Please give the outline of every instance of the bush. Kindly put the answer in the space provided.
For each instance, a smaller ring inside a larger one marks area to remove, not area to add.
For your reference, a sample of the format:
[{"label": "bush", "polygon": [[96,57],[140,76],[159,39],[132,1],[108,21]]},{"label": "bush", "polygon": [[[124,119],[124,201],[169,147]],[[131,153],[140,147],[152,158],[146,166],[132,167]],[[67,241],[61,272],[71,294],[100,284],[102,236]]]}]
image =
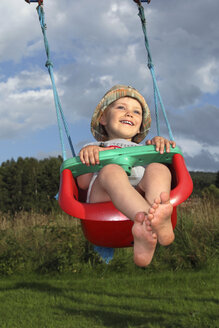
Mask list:
[{"label": "bush", "polygon": [[210,186],[203,189],[202,194],[205,198],[208,197],[208,198],[212,197],[216,199],[217,200],[219,200],[219,188],[217,187],[213,184],[210,185]]},{"label": "bush", "polygon": [[64,273],[82,272],[88,268],[100,273],[104,273],[105,271],[128,272],[139,270],[155,271],[165,269],[177,270],[184,269],[200,269],[210,265],[218,260],[218,256],[219,226],[218,218],[219,208],[215,199],[206,197],[191,200],[178,207],[178,222],[175,231],[176,238],[173,244],[167,247],[158,246],[156,250],[154,258],[150,266],[145,269],[137,268],[133,263],[133,248],[116,249],[114,258],[107,266],[93,250],[93,246],[85,239],[82,233],[79,221],[70,217],[64,213],[53,215],[45,215],[33,213],[22,212],[12,216],[0,214],[0,274],[9,275],[16,273],[28,272],[49,273],[53,272]]}]

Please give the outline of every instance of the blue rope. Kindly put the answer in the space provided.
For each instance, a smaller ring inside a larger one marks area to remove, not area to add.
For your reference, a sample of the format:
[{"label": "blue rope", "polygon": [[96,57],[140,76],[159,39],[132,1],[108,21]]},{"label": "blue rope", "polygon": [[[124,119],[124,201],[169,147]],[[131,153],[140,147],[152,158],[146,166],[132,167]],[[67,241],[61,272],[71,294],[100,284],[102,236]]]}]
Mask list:
[{"label": "blue rope", "polygon": [[41,27],[44,39],[44,43],[47,57],[47,60],[45,65],[47,68],[51,79],[54,98],[55,105],[58,124],[60,140],[61,142],[63,160],[67,159],[64,141],[62,126],[62,124],[63,123],[65,131],[73,157],[75,157],[76,156],[72,142],[69,131],[68,127],[62,108],[58,94],[55,82],[53,70],[53,65],[50,59],[50,50],[46,33],[45,14],[42,6],[38,6],[37,9],[38,14]]},{"label": "blue rope", "polygon": [[170,139],[170,140],[174,140],[173,134],[169,123],[164,105],[160,94],[155,74],[154,67],[151,54],[148,40],[147,35],[146,26],[146,22],[143,5],[142,7],[141,2],[142,1],[139,1],[138,6],[139,12],[139,16],[141,20],[143,33],[144,33],[145,45],[147,51],[148,59],[148,67],[151,73],[152,78],[153,82],[154,95],[155,109],[156,122],[157,130],[158,135],[160,136],[160,124],[159,120],[158,101],[159,101],[165,120],[169,135]]},{"label": "blue rope", "polygon": [[[54,99],[59,130],[59,134],[61,143],[63,160],[66,160],[66,152],[64,142],[61,120],[61,118],[65,129],[65,131],[69,144],[73,157],[76,156],[70,135],[68,127],[62,108],[56,87],[55,82],[53,70],[53,65],[50,59],[50,51],[48,41],[46,34],[45,14],[44,13],[43,7],[39,5],[37,8],[38,15],[44,39],[44,43],[47,57],[46,66],[48,69],[52,84]],[[146,28],[146,21],[144,11],[144,9],[141,4],[141,1],[139,0],[138,6],[139,10],[139,16],[141,20],[143,32],[144,33],[145,45],[147,51],[148,59],[148,67],[151,73],[153,84],[154,93],[155,111],[157,131],[157,134],[160,135],[160,127],[158,105],[158,101],[159,101],[165,120],[168,129],[169,135],[171,140],[175,140],[174,139],[171,128],[167,117],[166,112],[159,90],[156,78],[149,45]],[[146,0],[146,1],[142,0],[144,2],[149,2]]]}]

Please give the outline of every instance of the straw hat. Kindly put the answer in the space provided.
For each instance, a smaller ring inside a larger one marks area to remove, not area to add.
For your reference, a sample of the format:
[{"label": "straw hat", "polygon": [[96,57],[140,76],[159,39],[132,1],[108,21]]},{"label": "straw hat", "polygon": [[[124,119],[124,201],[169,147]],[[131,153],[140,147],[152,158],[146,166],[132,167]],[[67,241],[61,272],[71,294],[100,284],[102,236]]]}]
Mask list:
[{"label": "straw hat", "polygon": [[100,123],[100,119],[103,113],[107,107],[115,101],[123,97],[130,97],[136,99],[141,104],[143,113],[142,118],[142,122],[140,130],[140,133],[133,137],[133,142],[139,143],[143,140],[149,131],[151,123],[151,118],[150,111],[146,102],[143,96],[134,88],[130,86],[120,85],[115,85],[106,93],[97,106],[94,112],[91,122],[91,131],[94,137],[98,141],[107,141],[108,139],[106,131],[104,127]]}]

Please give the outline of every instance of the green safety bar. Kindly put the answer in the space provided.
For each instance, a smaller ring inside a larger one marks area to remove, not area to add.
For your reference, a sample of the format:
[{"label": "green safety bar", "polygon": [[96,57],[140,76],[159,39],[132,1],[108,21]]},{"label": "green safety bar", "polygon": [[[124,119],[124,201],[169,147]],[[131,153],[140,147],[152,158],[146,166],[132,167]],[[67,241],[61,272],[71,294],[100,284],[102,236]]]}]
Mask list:
[{"label": "green safety bar", "polygon": [[84,174],[89,173],[93,173],[101,170],[105,165],[112,164],[116,164],[121,166],[125,171],[130,176],[132,167],[137,166],[144,166],[152,162],[171,164],[172,163],[172,159],[175,154],[182,154],[182,153],[179,147],[171,148],[169,153],[164,151],[163,155],[156,151],[156,147],[153,145],[149,145],[147,146],[138,146],[122,148],[103,151],[99,152],[100,164],[96,165],[92,165],[88,166],[82,163],[79,156],[65,160],[62,164],[60,169],[61,173],[64,169],[70,169],[74,177]]}]

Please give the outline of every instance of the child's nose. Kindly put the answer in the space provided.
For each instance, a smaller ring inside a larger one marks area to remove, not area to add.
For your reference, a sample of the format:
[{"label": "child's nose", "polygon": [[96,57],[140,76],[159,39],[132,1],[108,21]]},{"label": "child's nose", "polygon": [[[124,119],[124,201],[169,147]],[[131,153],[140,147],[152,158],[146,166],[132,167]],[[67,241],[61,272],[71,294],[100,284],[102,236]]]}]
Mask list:
[{"label": "child's nose", "polygon": [[132,117],[133,115],[131,111],[127,110],[126,115]]}]

